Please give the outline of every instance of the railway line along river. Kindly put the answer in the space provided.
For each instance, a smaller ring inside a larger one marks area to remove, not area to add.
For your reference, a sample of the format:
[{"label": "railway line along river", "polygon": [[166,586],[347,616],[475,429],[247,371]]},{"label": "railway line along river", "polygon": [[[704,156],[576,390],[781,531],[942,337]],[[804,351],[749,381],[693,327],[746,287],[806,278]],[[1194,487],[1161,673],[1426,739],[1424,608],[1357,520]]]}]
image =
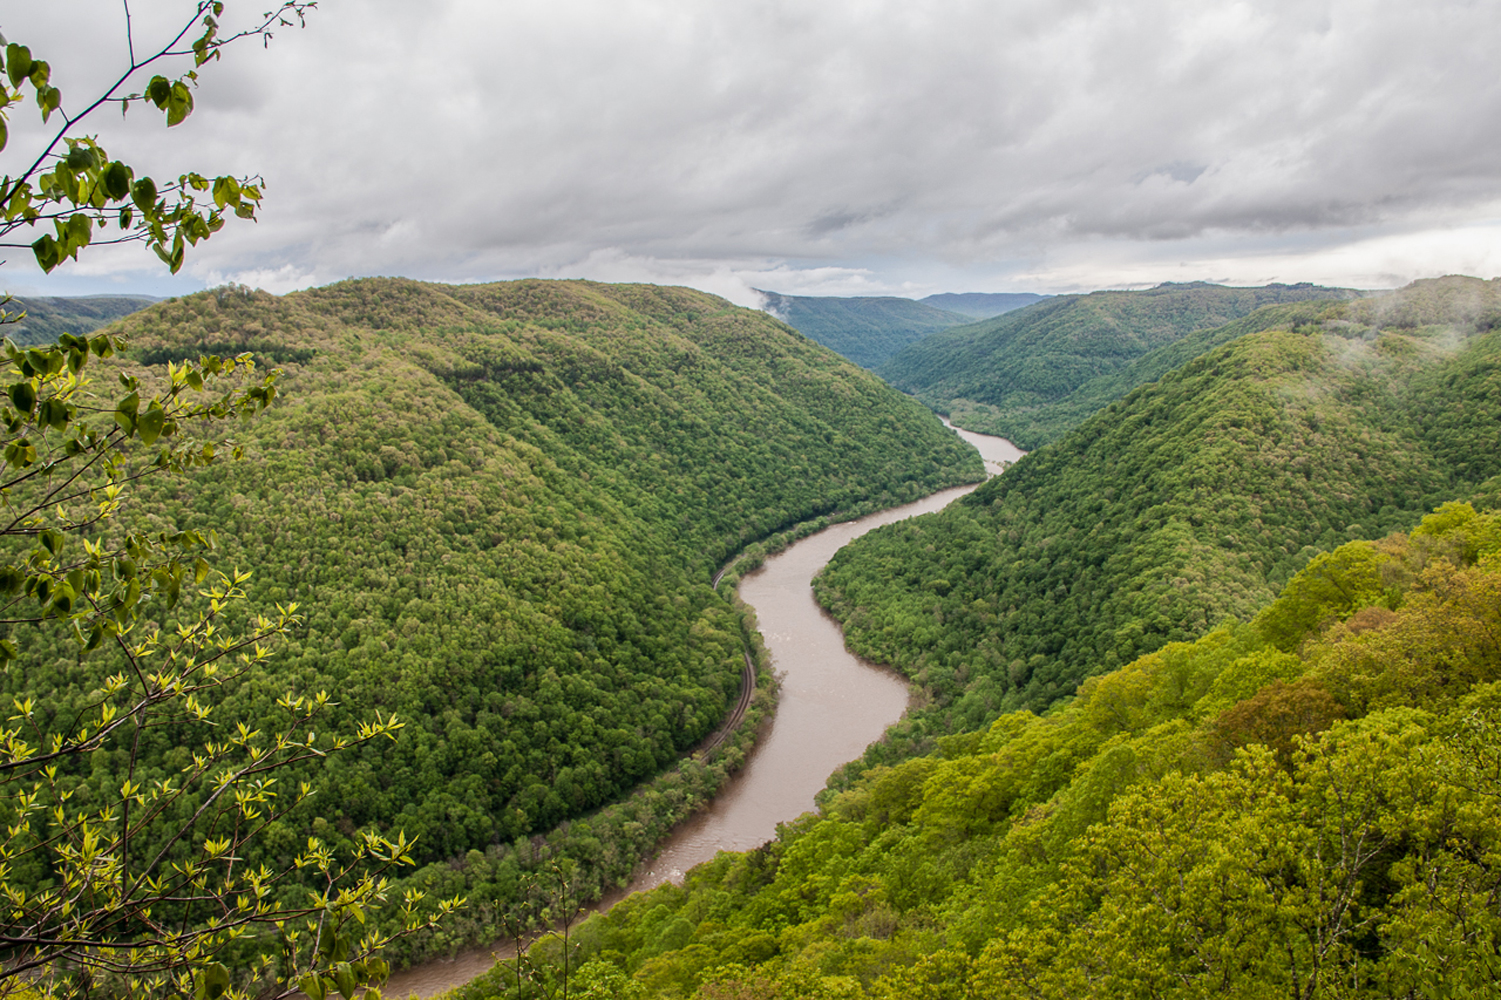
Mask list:
[{"label": "railway line along river", "polygon": [[[829,527],[790,546],[740,581],[740,597],[755,610],[761,632],[782,684],[775,719],[740,772],[705,810],[676,829],[649,864],[643,866],[626,893],[653,888],[666,880],[680,881],[686,871],[723,850],[749,850],[774,837],[776,826],[814,808],[814,797],[837,767],[857,757],[906,711],[908,696],[907,682],[892,670],[863,661],[846,651],[839,625],[815,602],[810,581],[841,547],[876,527],[940,509],[977,486],[951,488],[913,503]],[[497,946],[464,952],[451,961],[434,961],[392,976],[385,995],[430,997],[482,973],[510,951]],[[988,473],[994,474],[1024,453],[1003,438],[956,431],[980,451]]]}]

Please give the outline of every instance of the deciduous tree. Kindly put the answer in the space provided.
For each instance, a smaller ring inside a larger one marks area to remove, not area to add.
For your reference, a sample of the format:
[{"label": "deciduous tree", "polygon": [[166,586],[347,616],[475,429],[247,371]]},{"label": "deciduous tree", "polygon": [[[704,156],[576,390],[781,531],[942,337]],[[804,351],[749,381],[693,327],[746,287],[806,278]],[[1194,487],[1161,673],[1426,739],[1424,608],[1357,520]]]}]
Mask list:
[{"label": "deciduous tree", "polygon": [[[295,604],[252,616],[240,606],[247,574],[216,572],[206,559],[214,538],[207,532],[137,530],[122,515],[139,480],[204,467],[237,450],[221,441],[227,427],[264,409],[275,397],[275,376],[256,372],[247,355],[166,364],[164,377],[117,372],[119,388],[102,392],[98,371],[125,346],[116,336],[63,337],[55,345],[24,350],[4,341],[7,368],[0,380],[0,660],[9,671],[38,671],[61,655],[74,659],[95,688],[72,705],[18,698],[0,732],[0,995],[226,995],[260,992],[379,996],[381,936],[363,933],[367,911],[386,902],[389,869],[410,862],[408,839],[363,832],[343,857],[314,837],[283,871],[244,862],[245,846],[312,793],[308,784],[284,788],[278,774],[289,766],[397,734],[402,723],[379,714],[344,735],[317,731],[330,697],[322,691],[285,692],[268,718],[230,719],[215,709],[219,694],[231,686],[254,684],[275,640],[298,622]],[[0,151],[8,144],[8,112],[30,96],[45,124],[60,123],[0,184],[0,245],[28,245],[48,272],[90,245],[143,240],[174,273],[190,247],[220,229],[227,213],[253,219],[262,194],[254,178],[208,177],[189,171],[161,185],[108,156],[97,137],[76,132],[84,118],[106,105],[150,104],[174,127],[191,114],[196,73],[237,39],[269,39],[272,28],[299,22],[313,3],[288,0],[243,31],[221,32],[224,3],[199,3],[177,34],[152,50],[138,51],[125,4],[126,60],[113,85],[76,111],[53,84],[50,63],[19,42],[5,42],[0,83]],[[146,747],[166,742],[178,751],[172,768],[146,767]],[[124,780],[103,787],[94,777],[105,759]],[[27,243],[5,242],[49,223],[52,230]],[[408,928],[418,924],[416,895],[404,899]],[[193,67],[174,79],[164,74],[185,60]]]}]

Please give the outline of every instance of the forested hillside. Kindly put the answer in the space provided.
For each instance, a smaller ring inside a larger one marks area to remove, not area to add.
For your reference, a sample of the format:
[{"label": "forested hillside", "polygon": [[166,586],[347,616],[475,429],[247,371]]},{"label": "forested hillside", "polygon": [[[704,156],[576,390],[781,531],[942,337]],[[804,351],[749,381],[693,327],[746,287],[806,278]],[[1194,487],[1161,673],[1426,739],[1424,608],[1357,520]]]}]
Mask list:
[{"label": "forested hillside", "polygon": [[847,642],[861,655],[898,666],[926,688],[931,700],[906,726],[915,737],[973,727],[1006,709],[1047,706],[1088,677],[1175,641],[1190,640],[1231,617],[1245,618],[1271,598],[1314,551],[1400,529],[1443,500],[1464,495],[1501,471],[1495,440],[1501,410],[1501,303],[1496,282],[1448,278],[1418,283],[1388,296],[1339,304],[1319,323],[1243,336],[1146,385],[941,513],[874,531],[838,553],[817,583],[818,595],[845,625]]},{"label": "forested hillside", "polygon": [[25,318],[13,325],[7,325],[6,334],[16,343],[26,345],[53,342],[63,332],[78,335],[90,334],[107,324],[146,307],[158,300],[149,297],[96,295],[92,296],[64,297],[30,296],[15,298],[3,308],[9,313],[25,313]]},{"label": "forested hillside", "polygon": [[766,310],[812,339],[864,367],[875,368],[909,345],[935,332],[973,321],[967,313],[950,311],[910,299],[895,297],[837,297],[795,296],[763,291]]},{"label": "forested hillside", "polygon": [[[819,1000],[1045,1000],[1228,997],[1366,998],[1492,996],[1501,980],[1501,812],[1497,808],[1501,744],[1501,516],[1450,502],[1408,534],[1350,543],[1316,558],[1252,618],[1155,651],[1087,684],[1057,712],[1006,714],[982,730],[948,738],[930,755],[875,769],[755,852],[720,856],[673,885],[629,899],[571,934],[567,969],[571,995],[623,998],[815,998]],[[506,962],[459,992],[463,1000],[550,996],[565,980],[561,941],[554,936],[533,948],[525,969]]]},{"label": "forested hillside", "polygon": [[[239,433],[244,460],[217,464],[187,480],[145,479],[122,522],[137,530],[215,529],[218,566],[251,570],[249,608],[297,601],[306,624],[258,673],[228,691],[225,718],[273,719],[281,692],[332,692],[340,706],[320,727],[339,732],[380,711],[407,722],[398,742],[336,756],[303,774],[318,787],[316,804],[272,825],[257,845],[281,869],[314,831],[337,849],[366,823],[418,837],[415,858],[433,861],[526,838],[613,800],[660,772],[714,730],[738,696],[744,660],[740,614],[708,585],[713,569],[744,543],[806,518],[894,503],[982,475],[978,458],[918,404],[767,316],[688,289],[534,281],[455,287],[386,279],[353,281],[278,298],[231,287],[162,303],[126,318],[122,327],[149,379],[173,359],[246,351],[285,370],[277,405]],[[54,654],[33,646],[0,679],[6,699],[34,695],[57,726],[119,665],[103,655],[80,660],[70,645]],[[620,818],[625,846],[586,835],[587,860],[620,877],[659,831],[657,816]],[[146,770],[185,751],[176,732],[141,736]],[[105,767],[73,777],[79,796],[119,785],[120,775]],[[707,778],[674,801],[680,813],[713,787]]]},{"label": "forested hillside", "polygon": [[1275,312],[1191,344],[1192,353],[1170,352],[1149,361],[1144,357],[1173,345],[1193,333],[1223,327],[1266,306],[1351,297],[1348,291],[1305,284],[1236,288],[1199,283],[1161,285],[1151,290],[1059,296],[1018,311],[922,339],[877,367],[883,377],[967,429],[1004,436],[1029,451],[1053,440],[1102,406],[1208,348],[1243,333],[1289,322],[1289,314]]}]

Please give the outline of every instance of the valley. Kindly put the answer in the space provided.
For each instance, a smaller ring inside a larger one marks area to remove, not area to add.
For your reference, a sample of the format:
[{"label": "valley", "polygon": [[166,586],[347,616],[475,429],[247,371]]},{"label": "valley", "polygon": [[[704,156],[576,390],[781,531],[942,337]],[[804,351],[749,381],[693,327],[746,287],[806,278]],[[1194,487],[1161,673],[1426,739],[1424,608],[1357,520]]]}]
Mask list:
[{"label": "valley", "polygon": [[[946,428],[930,408],[962,381],[935,381],[912,399],[773,319],[685,289],[530,281],[466,287],[365,279],[278,298],[231,288],[161,303],[121,319],[133,355],[113,364],[148,380],[197,353],[242,351],[283,370],[277,404],[233,433],[244,459],[139,483],[123,516],[137,530],[217,530],[215,559],[250,569],[246,607],[302,603],[305,618],[257,672],[223,688],[220,705],[235,718],[276,718],[276,691],[337,691],[325,728],[346,732],[377,711],[406,721],[397,741],[298,766],[315,802],[266,828],[250,861],[284,867],[306,836],[343,851],[363,827],[418,837],[396,892],[468,899],[464,910],[385,949],[396,964],[420,963],[537,930],[588,901],[643,889],[460,988],[455,996],[802,997],[1116,996],[1294,988],[1310,998],[1352,982],[1353,996],[1420,995],[1434,981],[1488,984],[1501,835],[1483,777],[1495,768],[1498,546],[1501,305],[1496,283],[1451,276],[1365,297],[1305,285],[1241,291],[1192,286],[1052,299],[927,336],[909,350],[989,387],[988,415],[1047,442],[1029,454]],[[29,645],[5,677],[8,697],[45,697],[53,725],[99,683],[104,667],[59,643]],[[85,801],[118,781],[117,754],[63,779]],[[155,769],[173,760],[173,740],[149,733],[133,752]],[[797,661],[852,664],[849,678],[815,680]],[[973,428],[979,410],[948,407],[951,422]],[[1330,795],[1360,809],[1329,813]]]},{"label": "valley", "polygon": [[[248,570],[247,609],[299,603],[303,621],[261,670],[219,692],[224,717],[270,722],[282,691],[335,695],[320,729],[336,733],[393,712],[406,726],[397,741],[306,765],[285,780],[309,780],[318,804],[270,825],[246,862],[286,867],[310,835],[343,853],[366,825],[416,839],[408,885],[432,890],[455,873],[451,859],[480,856],[464,917],[439,931],[406,938],[390,955],[404,961],[499,936],[526,871],[555,859],[579,866],[579,893],[595,897],[624,880],[668,828],[700,807],[741,763],[771,703],[771,675],[762,662],[746,723],[702,762],[686,757],[737,703],[748,645],[740,610],[709,586],[712,570],[748,544],[814,518],[855,516],[983,477],[980,459],[919,405],[765,316],[686,289],[537,282],[455,287],[370,279],[279,298],[233,288],[161,303],[122,320],[137,360],[119,363],[148,377],[176,359],[243,351],[282,369],[282,403],[234,432],[243,460],[213,464],[185,479],[144,479],[121,518],[132,529],[216,530],[215,564]],[[53,726],[113,668],[109,656],[79,659],[62,639],[29,645],[3,681],[7,698],[44,694]],[[99,794],[120,776],[111,766],[66,777],[78,795]],[[138,750],[154,771],[180,753],[163,733]]]},{"label": "valley", "polygon": [[[576,927],[568,945],[578,988],[637,997],[1034,997],[1232,994],[1296,988],[1303,995],[1426,995],[1438,983],[1495,984],[1493,895],[1501,881],[1501,826],[1484,780],[1496,763],[1501,650],[1497,643],[1497,469],[1491,447],[1500,406],[1493,283],[1453,277],[1321,309],[1317,318],[1235,336],[1126,397],[941,512],[875,530],[839,551],[815,585],[854,651],[898,666],[915,684],[915,705],[861,760],[833,775],[819,806],[762,847],[715,861]],[[550,937],[530,951],[526,997],[560,983],[561,941]],[[459,991],[471,1000],[514,995],[504,967]]]}]

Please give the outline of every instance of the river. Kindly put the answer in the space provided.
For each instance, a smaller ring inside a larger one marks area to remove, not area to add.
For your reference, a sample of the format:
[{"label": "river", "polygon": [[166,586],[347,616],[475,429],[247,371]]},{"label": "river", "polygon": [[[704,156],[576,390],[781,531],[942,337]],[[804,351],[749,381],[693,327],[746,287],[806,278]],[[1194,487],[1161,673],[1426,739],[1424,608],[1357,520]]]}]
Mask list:
[{"label": "river", "polygon": [[[811,580],[842,546],[874,528],[938,510],[977,487],[969,484],[940,492],[916,502],[832,526],[791,545],[741,581],[739,595],[756,613],[760,631],[782,685],[773,722],[738,774],[724,788],[708,809],[680,825],[639,873],[627,891],[604,901],[603,908],[629,893],[654,888],[666,880],[680,882],[686,871],[723,850],[751,850],[775,836],[775,827],[813,808],[815,796],[835,769],[858,756],[904,713],[909,699],[906,681],[895,672],[847,653],[838,624],[814,601]],[[497,955],[508,955],[511,949],[498,945],[461,952],[453,961],[434,961],[392,976],[384,994],[428,998],[489,970]],[[1006,439],[955,429],[961,437],[976,447],[992,476],[1024,454]]]}]

